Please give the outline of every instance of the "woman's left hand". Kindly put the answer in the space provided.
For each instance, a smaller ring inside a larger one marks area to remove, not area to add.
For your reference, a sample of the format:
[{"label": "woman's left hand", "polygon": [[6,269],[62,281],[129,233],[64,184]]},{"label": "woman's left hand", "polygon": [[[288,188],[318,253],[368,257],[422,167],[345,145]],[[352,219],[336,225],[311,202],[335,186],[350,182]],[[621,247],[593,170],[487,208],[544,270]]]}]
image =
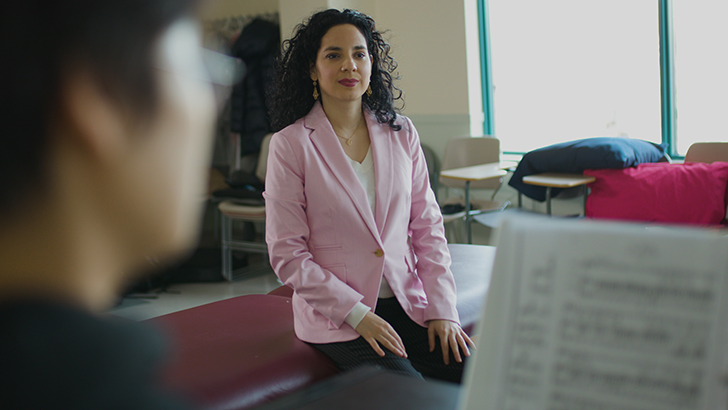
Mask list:
[{"label": "woman's left hand", "polygon": [[444,363],[449,366],[449,350],[452,349],[453,354],[457,362],[462,362],[461,349],[466,357],[470,355],[470,350],[468,346],[475,347],[473,342],[457,323],[447,320],[431,320],[428,324],[428,332],[430,353],[434,351],[436,345],[435,340],[436,334],[440,339],[440,343],[442,350]]}]

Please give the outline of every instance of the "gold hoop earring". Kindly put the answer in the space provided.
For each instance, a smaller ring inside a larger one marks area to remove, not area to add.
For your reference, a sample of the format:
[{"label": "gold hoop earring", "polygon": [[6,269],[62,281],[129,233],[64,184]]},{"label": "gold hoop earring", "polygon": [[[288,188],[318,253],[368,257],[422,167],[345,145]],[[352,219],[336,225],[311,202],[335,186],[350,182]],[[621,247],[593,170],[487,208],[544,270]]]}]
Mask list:
[{"label": "gold hoop earring", "polygon": [[373,92],[371,86],[372,85],[369,85],[366,91],[367,96],[371,96]]},{"label": "gold hoop earring", "polygon": [[319,96],[319,94],[317,88],[317,82],[315,79],[313,82],[313,93],[312,95],[314,100],[317,100]]}]

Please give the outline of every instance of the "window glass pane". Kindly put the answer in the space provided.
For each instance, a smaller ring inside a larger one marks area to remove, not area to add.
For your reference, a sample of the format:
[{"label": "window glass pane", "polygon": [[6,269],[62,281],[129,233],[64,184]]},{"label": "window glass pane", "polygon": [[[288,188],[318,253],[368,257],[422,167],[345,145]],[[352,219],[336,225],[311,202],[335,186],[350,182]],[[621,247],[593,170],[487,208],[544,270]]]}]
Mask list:
[{"label": "window glass pane", "polygon": [[673,0],[675,83],[677,118],[676,145],[679,154],[684,155],[692,142],[719,141],[728,141],[728,130],[725,125],[728,114],[728,50],[728,25],[725,20],[728,13],[728,0]]},{"label": "window glass pane", "polygon": [[595,136],[625,136],[657,142],[661,142],[658,2],[625,0],[595,1],[573,0],[489,0],[489,16],[494,93],[495,124],[496,136],[501,139],[503,150],[524,152],[554,143]]}]

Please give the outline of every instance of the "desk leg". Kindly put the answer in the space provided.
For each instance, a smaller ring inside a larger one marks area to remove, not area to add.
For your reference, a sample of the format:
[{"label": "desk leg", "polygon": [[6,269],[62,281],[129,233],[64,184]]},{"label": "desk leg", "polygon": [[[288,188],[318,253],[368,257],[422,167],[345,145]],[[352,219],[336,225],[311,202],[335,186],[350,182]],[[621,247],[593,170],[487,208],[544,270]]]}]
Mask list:
[{"label": "desk leg", "polygon": [[588,193],[589,188],[585,184],[584,189],[584,217],[586,217],[586,208]]},{"label": "desk leg", "polygon": [[522,208],[522,194],[519,190],[518,193],[518,208]]},{"label": "desk leg", "polygon": [[546,187],[546,192],[547,210],[547,214],[550,215],[552,214],[551,207],[551,187]]},{"label": "desk leg", "polygon": [[466,181],[465,186],[465,203],[466,201],[465,210],[466,214],[465,216],[465,220],[467,239],[467,244],[472,244],[471,223],[471,216],[470,212],[471,208],[470,195],[470,181]]}]

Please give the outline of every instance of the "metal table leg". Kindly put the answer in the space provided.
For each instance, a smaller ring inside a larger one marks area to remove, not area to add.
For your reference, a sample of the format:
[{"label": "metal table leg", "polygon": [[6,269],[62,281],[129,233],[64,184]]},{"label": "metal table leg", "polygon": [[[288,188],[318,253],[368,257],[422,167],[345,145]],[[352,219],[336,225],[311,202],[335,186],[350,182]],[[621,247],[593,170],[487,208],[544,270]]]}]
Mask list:
[{"label": "metal table leg", "polygon": [[546,188],[546,192],[547,210],[547,214],[550,215],[552,214],[551,207],[551,190],[552,188],[547,186]]},{"label": "metal table leg", "polygon": [[223,214],[221,223],[222,235],[221,247],[222,255],[222,276],[229,281],[233,281],[233,276],[232,272],[233,268],[232,263],[232,250],[230,247],[230,243],[232,240],[232,227],[233,221],[227,216]]},{"label": "metal table leg", "polygon": [[465,215],[465,221],[467,237],[467,243],[472,245],[471,221],[471,216],[470,209],[471,211],[470,194],[470,181],[466,181],[465,186],[465,203],[466,201],[465,210],[466,214]]}]

